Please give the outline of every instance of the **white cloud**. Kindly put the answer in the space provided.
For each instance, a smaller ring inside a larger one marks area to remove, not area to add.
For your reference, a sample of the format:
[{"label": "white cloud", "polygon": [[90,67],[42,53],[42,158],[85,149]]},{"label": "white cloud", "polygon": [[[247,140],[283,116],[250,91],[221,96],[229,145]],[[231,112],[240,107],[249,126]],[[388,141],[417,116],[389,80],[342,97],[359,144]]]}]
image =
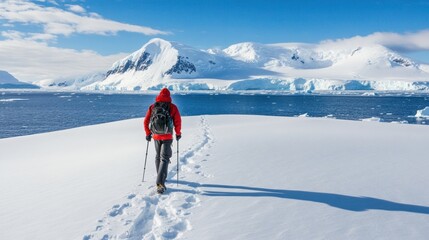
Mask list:
[{"label": "white cloud", "polygon": [[358,46],[375,44],[379,44],[394,50],[401,52],[424,51],[429,50],[429,30],[421,30],[423,31],[402,34],[389,32],[378,32],[365,36],[356,36],[351,38],[345,39],[329,40],[321,42],[326,45],[333,44],[341,44]]},{"label": "white cloud", "polygon": [[102,17],[102,16],[96,13],[92,12],[91,12],[87,15],[93,18],[97,18],[101,19]]},{"label": "white cloud", "polygon": [[[64,1],[42,0],[31,1],[27,0],[0,0],[0,20],[5,30],[0,31],[0,35],[7,40],[0,41],[0,67],[10,72],[20,80],[29,82],[78,76],[109,69],[114,62],[126,56],[126,54],[119,54],[103,56],[93,51],[86,50],[81,51],[50,46],[49,44],[57,42],[59,36],[69,36],[73,34],[84,34],[113,35],[121,31],[133,32],[147,35],[166,34],[170,33],[148,27],[129,24],[106,19],[94,12],[88,12],[76,2],[64,6]],[[41,32],[19,32],[21,25],[26,25],[32,27],[43,27]]]},{"label": "white cloud", "polygon": [[69,8],[67,9],[73,12],[80,13],[84,13],[87,11],[84,8],[78,5],[71,5],[67,4],[66,6]]},{"label": "white cloud", "polygon": [[106,35],[111,34],[115,34],[120,31],[132,32],[148,35],[170,34],[168,32],[159,30],[144,26],[128,24],[102,18],[101,16],[95,13],[91,13],[85,16],[85,9],[77,5],[68,5],[69,11],[56,7],[45,7],[29,1],[27,0],[8,0],[4,1],[0,1],[0,19],[6,20],[8,24],[17,23],[43,26],[45,33],[50,34],[63,35],[67,36],[73,33]]},{"label": "white cloud", "polygon": [[46,41],[44,42],[56,40],[57,36],[52,34],[38,33],[25,33],[13,30],[7,30],[9,31],[4,31],[0,32],[0,35],[5,38],[11,40],[25,40],[42,41]]},{"label": "white cloud", "polygon": [[375,33],[369,36],[371,38],[375,41],[385,46],[396,49],[401,50],[410,51],[414,51],[429,50],[429,30],[424,30],[419,32],[413,33],[407,33],[402,35],[395,33]]},{"label": "white cloud", "polygon": [[67,24],[58,22],[50,22],[52,23],[48,23],[44,26],[44,30],[46,34],[62,35],[67,36],[68,36],[75,32],[75,27],[72,25]]},{"label": "white cloud", "polygon": [[[71,49],[67,49],[51,47],[45,43],[22,39],[19,38],[0,41],[0,66],[4,69],[11,73],[20,80],[28,82],[32,82],[38,80],[57,79],[63,77],[68,77],[81,76],[92,72],[105,71],[110,68],[113,63],[127,55],[123,53],[107,56],[103,56],[92,51],[79,51]],[[17,33],[9,32],[1,33],[12,35]],[[37,38],[50,37],[48,36],[33,36]]]},{"label": "white cloud", "polygon": [[37,0],[35,1],[42,2],[47,2],[52,4],[55,5],[59,6],[59,4],[54,0]]},{"label": "white cloud", "polygon": [[1,32],[1,36],[3,36],[5,38],[15,40],[19,39],[23,39],[25,36],[25,34],[18,31],[10,30],[8,31],[3,31]]},{"label": "white cloud", "polygon": [[55,40],[57,38],[56,36],[52,34],[36,33],[29,33],[28,36],[30,36],[26,39],[30,40],[39,41],[48,41]]}]

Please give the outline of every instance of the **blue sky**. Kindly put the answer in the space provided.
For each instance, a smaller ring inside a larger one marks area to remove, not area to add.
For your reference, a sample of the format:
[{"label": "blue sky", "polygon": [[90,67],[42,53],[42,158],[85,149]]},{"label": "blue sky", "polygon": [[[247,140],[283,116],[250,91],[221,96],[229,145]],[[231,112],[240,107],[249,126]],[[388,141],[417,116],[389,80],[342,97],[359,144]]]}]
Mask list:
[{"label": "blue sky", "polygon": [[[162,37],[168,40],[178,41],[195,47],[204,48],[219,47],[223,48],[235,43],[249,41],[264,43],[289,42],[302,42],[315,43],[328,39],[348,38],[358,35],[367,35],[377,32],[392,32],[399,33],[414,32],[429,28],[429,1],[341,1],[265,0],[173,0],[110,0],[108,5],[103,0],[85,2],[81,5],[109,19],[132,24],[148,26],[173,33]],[[100,39],[96,37],[91,41],[86,43],[87,48],[99,48],[100,52],[112,53],[120,51],[132,51],[140,46],[152,37],[142,35],[121,33],[108,40],[114,44],[103,47],[92,44]],[[64,44],[75,47],[85,46],[83,38],[89,39],[88,36],[82,36],[82,40],[73,45],[73,38],[65,39]]]},{"label": "blue sky", "polygon": [[[151,38],[156,37],[179,42],[199,48],[224,48],[236,43],[249,41],[263,43],[293,42],[316,43],[327,40],[345,39],[361,36],[374,40],[373,33],[383,33],[375,38],[380,43],[388,42],[388,47],[416,60],[429,63],[429,0],[402,1],[404,0],[366,1],[274,0],[107,0],[0,0],[0,53],[7,54],[8,50],[17,55],[22,50],[21,56],[25,62],[24,46],[26,52],[31,51],[63,55],[69,62],[74,57],[81,58],[82,53],[104,64],[138,49]],[[7,63],[4,57],[0,56],[0,64]],[[394,41],[390,38],[390,33],[397,35]],[[26,79],[30,76],[17,73]],[[21,62],[17,56],[14,62]],[[54,77],[46,74],[45,78]]]}]

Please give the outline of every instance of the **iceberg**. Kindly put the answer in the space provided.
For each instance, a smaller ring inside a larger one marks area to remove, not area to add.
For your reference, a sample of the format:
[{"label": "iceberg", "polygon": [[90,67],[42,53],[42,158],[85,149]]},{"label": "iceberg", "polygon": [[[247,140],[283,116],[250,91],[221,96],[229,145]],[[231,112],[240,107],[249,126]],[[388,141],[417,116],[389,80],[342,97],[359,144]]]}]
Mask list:
[{"label": "iceberg", "polygon": [[429,118],[429,107],[425,107],[424,109],[419,110],[418,109],[416,114],[415,117],[420,118]]}]

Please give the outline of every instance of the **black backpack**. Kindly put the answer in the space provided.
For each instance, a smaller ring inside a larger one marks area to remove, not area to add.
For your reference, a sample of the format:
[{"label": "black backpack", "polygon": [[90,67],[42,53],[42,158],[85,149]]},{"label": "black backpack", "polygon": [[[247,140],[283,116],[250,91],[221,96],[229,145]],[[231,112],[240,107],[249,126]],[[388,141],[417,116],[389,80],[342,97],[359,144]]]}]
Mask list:
[{"label": "black backpack", "polygon": [[149,127],[152,133],[155,134],[172,134],[173,132],[173,123],[172,119],[170,115],[170,103],[166,102],[156,102],[153,107],[152,110],[151,114]]}]

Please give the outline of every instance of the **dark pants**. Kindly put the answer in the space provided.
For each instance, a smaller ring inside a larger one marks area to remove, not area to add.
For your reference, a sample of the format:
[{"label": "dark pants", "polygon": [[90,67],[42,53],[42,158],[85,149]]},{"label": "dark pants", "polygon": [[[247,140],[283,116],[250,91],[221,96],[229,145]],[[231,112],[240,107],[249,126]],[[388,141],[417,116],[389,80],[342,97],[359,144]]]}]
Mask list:
[{"label": "dark pants", "polygon": [[155,163],[158,176],[157,174],[156,184],[160,184],[165,185],[165,181],[167,177],[168,169],[168,165],[170,161],[170,159],[172,155],[172,144],[173,140],[154,140],[156,153]]}]

